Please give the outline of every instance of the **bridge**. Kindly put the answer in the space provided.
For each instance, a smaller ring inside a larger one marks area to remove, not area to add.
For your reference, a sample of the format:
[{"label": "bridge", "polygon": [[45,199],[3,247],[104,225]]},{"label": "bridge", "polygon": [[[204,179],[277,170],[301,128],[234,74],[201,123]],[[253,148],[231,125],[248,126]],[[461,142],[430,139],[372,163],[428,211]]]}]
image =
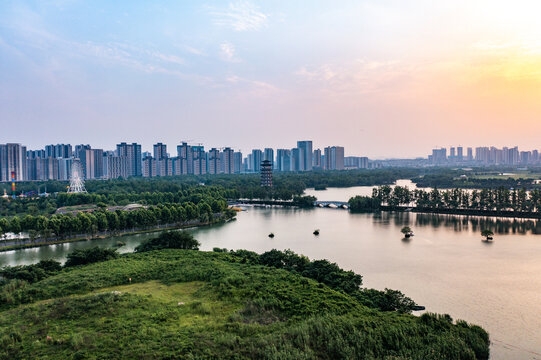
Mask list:
[{"label": "bridge", "polygon": [[349,209],[349,205],[348,202],[338,201],[315,201],[314,204],[317,207],[340,208],[338,209]]}]

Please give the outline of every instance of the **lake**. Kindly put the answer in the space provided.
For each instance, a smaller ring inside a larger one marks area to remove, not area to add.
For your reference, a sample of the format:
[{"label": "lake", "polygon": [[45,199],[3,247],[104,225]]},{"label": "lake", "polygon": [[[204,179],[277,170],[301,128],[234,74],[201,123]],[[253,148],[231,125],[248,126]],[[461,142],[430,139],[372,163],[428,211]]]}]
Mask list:
[{"label": "lake", "polygon": [[[540,221],[409,213],[386,213],[350,214],[347,210],[323,208],[310,209],[270,208],[247,207],[234,221],[224,224],[191,230],[202,244],[201,250],[210,250],[214,247],[233,249],[246,249],[262,252],[272,249],[290,249],[314,259],[325,258],[363,275],[364,286],[380,289],[391,288],[400,290],[431,312],[448,313],[455,319],[463,319],[482,326],[491,334],[491,359],[541,359],[541,236],[541,225]],[[111,246],[120,240],[127,243],[119,251],[131,251],[143,240],[156,234],[142,234],[132,236],[80,242],[0,253],[0,266],[31,263],[44,259],[52,258],[63,261],[67,253],[76,248],[83,248],[96,245]],[[321,200],[346,200],[355,194],[370,195],[371,186],[339,189],[334,188],[321,191],[307,190],[306,194],[313,194]],[[492,229],[496,234],[492,243],[481,242],[480,230],[485,228]],[[415,236],[406,241],[399,231],[405,224],[413,229]],[[321,230],[318,237],[311,233],[316,229]],[[276,235],[272,240],[268,236],[270,231]]]}]

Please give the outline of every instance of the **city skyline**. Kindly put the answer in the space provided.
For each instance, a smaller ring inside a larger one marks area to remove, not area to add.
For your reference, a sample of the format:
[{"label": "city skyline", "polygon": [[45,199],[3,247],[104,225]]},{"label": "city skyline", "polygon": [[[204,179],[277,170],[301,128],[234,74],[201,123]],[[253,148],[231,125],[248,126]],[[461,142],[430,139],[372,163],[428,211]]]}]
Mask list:
[{"label": "city skyline", "polygon": [[419,0],[410,2],[343,1],[340,5],[319,1],[257,3],[248,1],[189,3],[114,3],[98,1],[87,4],[76,1],[7,1],[0,3],[0,119],[2,127],[0,142],[18,141],[32,148],[70,138],[102,148],[113,148],[119,136],[141,144],[172,143],[189,139],[222,147],[232,142],[245,151],[263,144],[284,148],[301,136],[319,143],[343,144],[351,154],[364,154],[374,159],[425,156],[427,148],[452,144],[459,138],[465,147],[487,142],[502,147],[511,142],[523,148],[536,148],[541,127],[541,73],[541,35],[537,17],[541,7],[535,0],[434,2]]}]

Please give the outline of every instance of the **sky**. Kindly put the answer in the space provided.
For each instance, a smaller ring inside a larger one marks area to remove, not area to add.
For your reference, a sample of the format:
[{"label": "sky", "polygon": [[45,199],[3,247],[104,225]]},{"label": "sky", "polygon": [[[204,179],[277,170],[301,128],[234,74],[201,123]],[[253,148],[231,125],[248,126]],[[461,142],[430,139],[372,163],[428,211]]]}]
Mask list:
[{"label": "sky", "polygon": [[522,150],[541,149],[541,0],[464,0],[442,1],[425,0],[287,1],[153,1],[1,0],[0,5],[0,143],[19,142],[36,149],[52,143],[90,144],[96,148],[112,149],[121,141],[143,143],[143,150],[150,150],[154,142],[165,142],[171,154],[179,142],[202,143],[208,148],[231,146],[246,153],[253,148],[292,148],[298,140],[314,140],[314,148],[336,145],[344,146],[346,154],[382,158],[425,157],[434,147],[465,146],[519,146]]}]

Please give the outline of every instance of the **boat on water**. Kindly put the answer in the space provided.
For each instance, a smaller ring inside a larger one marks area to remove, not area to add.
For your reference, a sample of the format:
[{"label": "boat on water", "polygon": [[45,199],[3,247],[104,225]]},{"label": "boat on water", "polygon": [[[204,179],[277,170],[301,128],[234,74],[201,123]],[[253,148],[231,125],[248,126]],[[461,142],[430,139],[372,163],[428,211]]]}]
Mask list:
[{"label": "boat on water", "polygon": [[405,236],[407,238],[413,237],[414,235],[414,233],[412,232],[408,232],[410,233],[406,233]]}]

